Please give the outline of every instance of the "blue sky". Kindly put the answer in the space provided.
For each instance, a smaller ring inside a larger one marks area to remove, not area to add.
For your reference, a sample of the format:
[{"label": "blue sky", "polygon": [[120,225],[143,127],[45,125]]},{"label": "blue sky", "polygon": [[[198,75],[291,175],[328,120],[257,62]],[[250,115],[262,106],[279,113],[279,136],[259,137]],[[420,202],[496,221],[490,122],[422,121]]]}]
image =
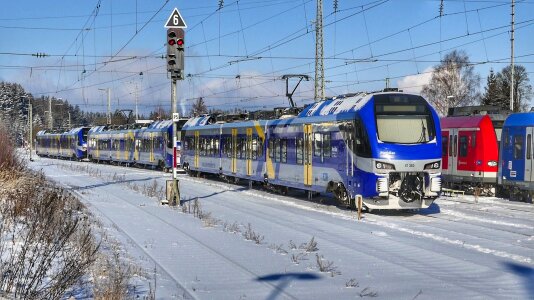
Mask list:
[{"label": "blue sky", "polygon": [[[179,96],[182,111],[187,111],[194,99],[203,96],[210,108],[227,108],[239,107],[252,110],[286,105],[285,82],[279,79],[284,74],[314,74],[315,36],[313,23],[315,19],[315,0],[200,0],[196,1],[128,0],[95,0],[73,1],[60,0],[56,1],[3,1],[0,18],[0,80],[18,82],[36,96],[45,95],[60,97],[80,106],[83,110],[105,111],[104,93],[98,89],[112,88],[112,108],[132,108],[137,94],[140,111],[151,111],[158,106],[170,108],[170,82],[166,77],[164,54],[165,33],[164,24],[175,6],[179,9],[188,26],[186,33],[186,73],[191,75],[179,84]],[[326,94],[331,96],[349,92],[378,90],[383,88],[388,77],[391,86],[415,92],[429,79],[431,67],[437,64],[443,54],[453,49],[465,50],[476,65],[476,72],[485,80],[490,68],[501,70],[510,60],[510,0],[444,0],[443,16],[439,17],[440,0],[337,0],[338,11],[334,13],[334,1],[324,0],[324,39]],[[517,61],[525,66],[532,78],[534,55],[534,0],[518,0],[516,6],[515,56]],[[313,98],[313,80],[301,84],[294,97],[299,105]],[[48,57],[34,57],[31,53],[47,53]],[[222,9],[218,10],[219,2],[223,2]]]}]

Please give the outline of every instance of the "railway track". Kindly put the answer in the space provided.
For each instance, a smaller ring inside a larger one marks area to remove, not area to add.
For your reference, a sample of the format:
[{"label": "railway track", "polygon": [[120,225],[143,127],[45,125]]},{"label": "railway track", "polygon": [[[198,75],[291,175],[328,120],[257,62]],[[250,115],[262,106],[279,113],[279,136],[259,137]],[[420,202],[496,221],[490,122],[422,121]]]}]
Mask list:
[{"label": "railway track", "polygon": [[[299,242],[314,235],[319,242],[321,251],[336,253],[336,261],[343,261],[344,266],[357,266],[360,270],[362,261],[372,265],[379,264],[384,270],[394,269],[416,278],[448,285],[453,284],[458,277],[485,278],[485,284],[494,285],[513,293],[509,288],[503,286],[497,277],[487,278],[479,272],[483,270],[492,274],[501,268],[495,261],[507,259],[523,263],[532,263],[531,248],[511,241],[512,248],[503,250],[504,244],[491,239],[491,235],[482,230],[484,224],[475,224],[466,220],[453,220],[444,215],[428,215],[404,213],[366,214],[363,223],[356,223],[354,212],[297,198],[281,196],[258,190],[248,190],[243,186],[222,182],[184,176],[180,178],[182,183],[182,195],[188,198],[199,196],[205,208],[224,215],[235,215],[238,221],[246,222],[250,219],[260,231],[267,226],[280,233],[282,241],[295,240]],[[103,174],[126,173],[129,179],[153,177],[162,184],[169,176],[160,172],[148,170],[140,170],[133,172],[123,171],[128,169],[105,165],[97,165]],[[156,213],[138,207],[118,194],[120,199],[113,201],[122,203],[126,201],[128,206],[148,218],[156,220],[160,226],[191,235],[187,239],[195,236]],[[465,295],[492,297],[492,293],[487,293],[469,283],[456,284],[457,291],[462,290]],[[501,235],[519,234],[511,230],[500,229]],[[232,264],[233,258],[227,256],[220,259]],[[258,272],[245,272],[251,277],[257,276]],[[212,246],[208,245],[207,251],[218,251]],[[277,285],[267,285],[271,290]],[[246,265],[240,264],[242,268],[248,269]],[[284,296],[290,298],[295,296],[290,294]],[[279,238],[273,243],[281,243]],[[333,221],[333,217],[342,221]],[[347,272],[345,267],[343,273]]]},{"label": "railway track", "polygon": [[[144,209],[138,205],[132,203],[123,197],[115,195],[109,194],[106,196],[112,199],[109,201],[118,201],[121,203],[125,204],[151,219],[156,220],[162,223],[162,225],[172,229],[176,232],[204,248],[212,254],[218,257],[222,261],[224,261],[245,273],[249,276],[255,278],[259,277],[262,275],[253,272],[245,266],[220,252],[216,248],[211,246],[192,235],[175,224],[163,218],[157,214]],[[141,250],[162,270],[171,278],[174,280],[175,284],[181,288],[187,296],[193,299],[198,299],[198,296],[185,284],[175,277],[167,267],[157,261],[153,255],[139,242],[136,242],[136,239],[123,230],[103,211],[97,208],[97,210],[118,228],[125,235]],[[262,282],[262,284],[266,286],[271,290],[277,290],[277,293],[289,299],[297,299],[296,297],[280,289],[277,285],[267,282]],[[64,187],[75,193],[79,197],[89,202],[88,196],[76,191],[81,187],[67,185]]]}]

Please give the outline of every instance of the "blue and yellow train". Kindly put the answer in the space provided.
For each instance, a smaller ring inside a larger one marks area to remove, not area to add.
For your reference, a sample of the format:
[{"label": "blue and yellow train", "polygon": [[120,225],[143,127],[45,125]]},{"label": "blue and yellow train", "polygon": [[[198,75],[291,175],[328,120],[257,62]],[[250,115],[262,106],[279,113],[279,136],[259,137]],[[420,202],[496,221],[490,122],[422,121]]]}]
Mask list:
[{"label": "blue and yellow train", "polygon": [[[441,140],[439,119],[434,109],[421,96],[396,92],[380,92],[376,93],[361,93],[336,97],[310,105],[297,115],[268,120],[247,120],[217,123],[212,116],[203,116],[190,119],[179,124],[178,156],[184,169],[190,172],[214,174],[230,180],[257,182],[282,191],[289,188],[305,190],[311,195],[315,193],[331,192],[341,201],[351,206],[355,206],[355,196],[362,195],[364,207],[371,209],[404,209],[427,208],[441,192]],[[50,133],[42,131],[37,134],[39,155],[64,158],[87,159],[94,162],[106,162],[115,164],[134,165],[169,170],[173,164],[172,121],[159,121],[142,128],[106,127],[102,126],[77,128],[65,133]]]},{"label": "blue and yellow train", "polygon": [[[55,133],[40,131],[37,135],[37,155],[44,156],[82,160],[87,159],[94,162],[100,162],[157,168],[167,171],[172,168],[173,160],[172,129],[172,120],[154,122],[144,127],[139,125],[134,127],[108,126],[85,127],[73,129],[63,133]],[[177,141],[178,152],[181,143]]]},{"label": "blue and yellow train", "polygon": [[90,129],[89,127],[77,127],[65,132],[57,133],[59,132],[48,132],[45,130],[39,131],[36,136],[36,153],[40,156],[45,156],[81,160],[87,157],[87,135]]},{"label": "blue and yellow train", "polygon": [[172,166],[173,159],[172,130],[172,121],[166,120],[152,123],[146,127],[138,128],[108,128],[104,126],[93,127],[89,130],[88,137],[88,160],[98,162],[110,162],[119,164],[144,166],[169,170]]},{"label": "blue and yellow train", "polygon": [[219,124],[208,115],[190,119],[184,126],[182,132],[183,141],[182,158],[183,167],[190,172],[209,173],[236,180],[243,179],[277,187],[302,189],[310,192],[331,192],[340,200],[350,206],[355,206],[355,197],[360,194],[363,198],[363,205],[369,209],[403,209],[426,208],[437,198],[441,190],[441,140],[439,119],[435,110],[421,96],[396,92],[382,92],[367,94],[346,95],[315,103],[305,108],[298,116],[272,120],[253,120]]}]

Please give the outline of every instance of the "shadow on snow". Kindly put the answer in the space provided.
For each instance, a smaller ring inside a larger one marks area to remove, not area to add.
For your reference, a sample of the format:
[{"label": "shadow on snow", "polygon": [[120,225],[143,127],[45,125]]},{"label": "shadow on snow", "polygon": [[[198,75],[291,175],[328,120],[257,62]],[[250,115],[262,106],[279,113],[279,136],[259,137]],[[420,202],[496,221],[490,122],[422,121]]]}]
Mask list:
[{"label": "shadow on snow", "polygon": [[308,281],[321,279],[321,276],[314,273],[275,273],[277,274],[272,274],[256,278],[256,281],[263,282],[267,282],[271,283],[274,287],[274,289],[271,293],[266,299],[271,300],[276,299],[280,294],[284,293],[284,289],[289,285],[291,281],[297,281],[295,280],[304,281]]}]

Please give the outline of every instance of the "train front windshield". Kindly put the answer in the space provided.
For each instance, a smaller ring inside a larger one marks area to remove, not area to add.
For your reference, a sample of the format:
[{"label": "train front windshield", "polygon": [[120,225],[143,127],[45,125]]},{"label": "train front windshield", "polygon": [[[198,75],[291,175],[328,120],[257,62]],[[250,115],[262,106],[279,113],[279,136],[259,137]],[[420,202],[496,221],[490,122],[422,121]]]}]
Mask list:
[{"label": "train front windshield", "polygon": [[375,95],[375,110],[376,122],[378,133],[378,139],[383,142],[388,143],[413,144],[429,142],[435,138],[435,127],[429,107],[427,103],[422,97],[413,95],[393,94]]}]

